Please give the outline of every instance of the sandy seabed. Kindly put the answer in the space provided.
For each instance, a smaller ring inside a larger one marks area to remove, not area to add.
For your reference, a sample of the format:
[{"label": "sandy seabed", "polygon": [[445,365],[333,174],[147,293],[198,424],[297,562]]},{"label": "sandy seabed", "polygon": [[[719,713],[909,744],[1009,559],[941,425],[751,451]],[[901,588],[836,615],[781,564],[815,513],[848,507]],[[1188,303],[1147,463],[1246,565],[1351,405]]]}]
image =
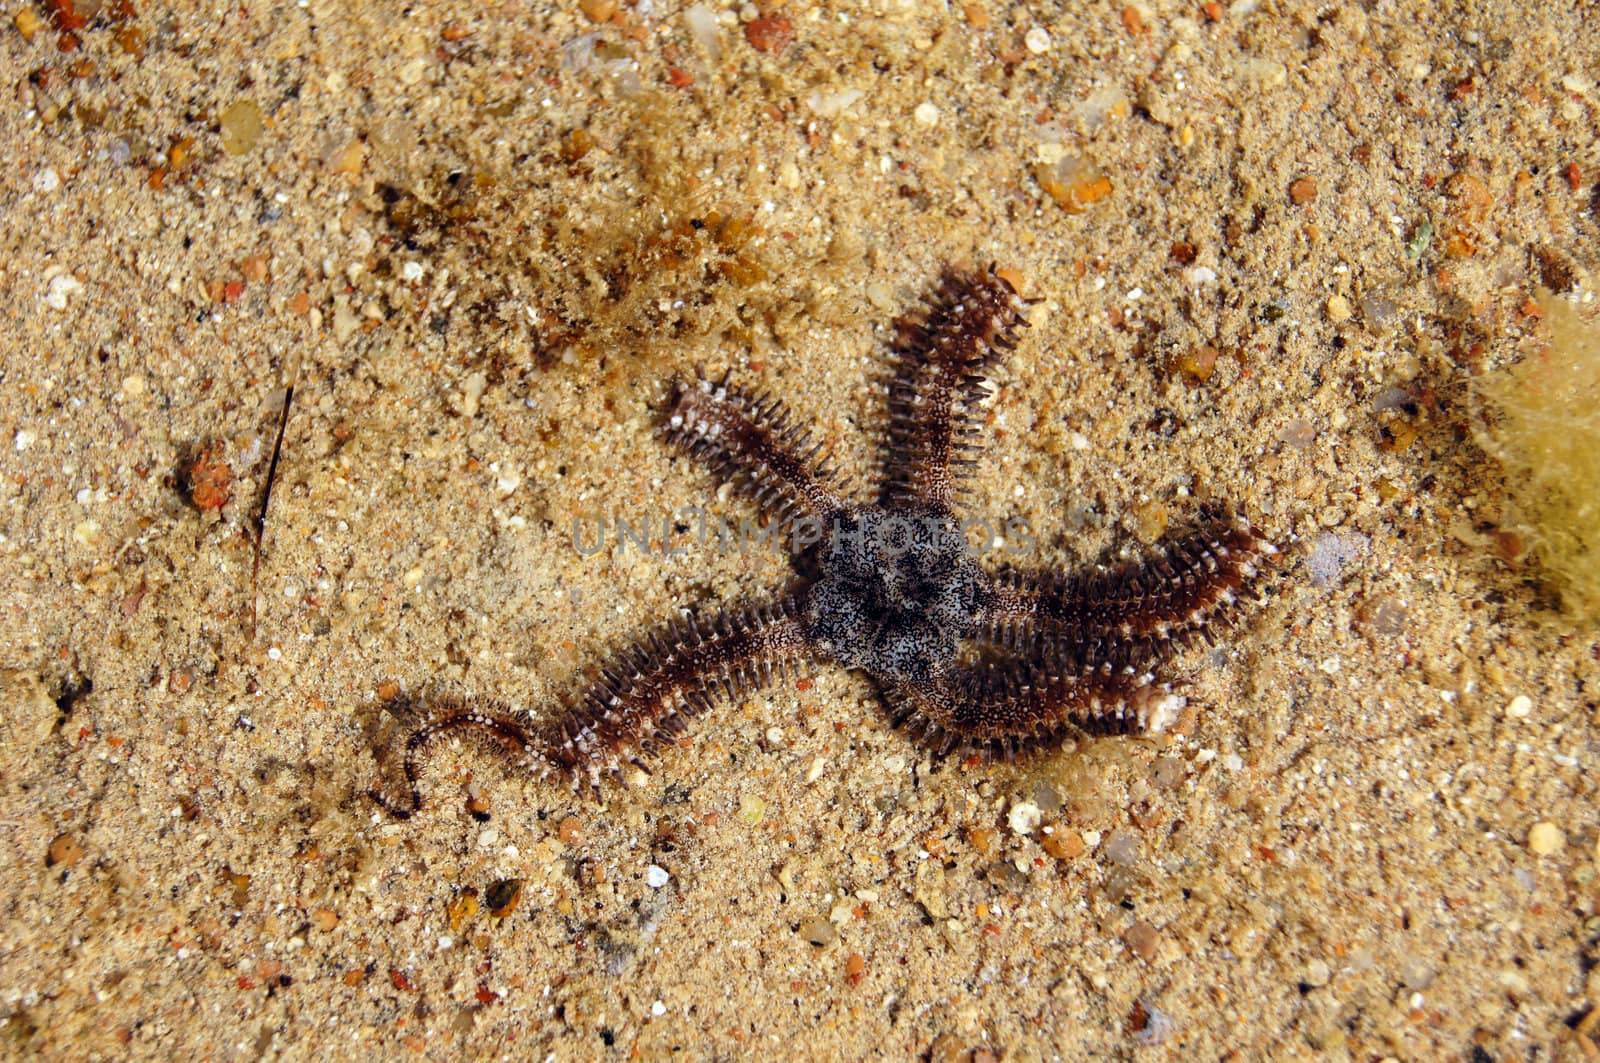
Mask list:
[{"label": "sandy seabed", "polygon": [[[0,670],[0,1044],[7,1055],[58,1058],[729,1058],[1545,1060],[1598,1054],[1596,632],[1561,616],[1538,570],[1499,528],[1504,480],[1475,443],[1473,379],[1541,349],[1540,289],[1590,299],[1600,205],[1600,29],[1586,4],[1380,3],[804,5],[330,3],[66,3],[7,9],[0,187]],[[1288,548],[1265,608],[1172,664],[1194,710],[1162,737],[1081,742],[1008,765],[934,760],[892,727],[866,681],[829,668],[721,707],[644,777],[606,788],[603,804],[518,773],[471,747],[435,751],[416,818],[393,821],[366,797],[404,736],[396,696],[482,696],[548,713],[612,650],[685,607],[761,598],[786,578],[779,555],[574,549],[574,521],[754,511],[663,445],[654,430],[669,379],[703,366],[779,393],[862,482],[871,482],[883,429],[883,356],[893,328],[949,262],[1000,265],[1038,300],[1023,345],[998,368],[974,510],[1029,523],[1037,565],[1082,567],[1149,550],[1211,499],[1229,501]],[[289,379],[296,384],[258,560],[252,535]]]}]

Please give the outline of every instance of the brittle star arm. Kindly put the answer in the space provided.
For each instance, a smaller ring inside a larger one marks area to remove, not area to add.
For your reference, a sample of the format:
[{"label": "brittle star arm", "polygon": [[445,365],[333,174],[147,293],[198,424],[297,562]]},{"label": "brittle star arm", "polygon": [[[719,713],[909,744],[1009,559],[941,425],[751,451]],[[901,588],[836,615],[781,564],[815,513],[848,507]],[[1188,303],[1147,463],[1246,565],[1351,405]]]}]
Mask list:
[{"label": "brittle star arm", "polygon": [[987,271],[963,272],[948,268],[920,311],[900,323],[892,352],[895,362],[888,392],[889,432],[881,502],[885,504],[918,504],[949,512],[969,475],[980,443],[979,405],[984,396],[984,371],[1017,343],[1017,330],[1026,326],[1026,303],[992,267]]},{"label": "brittle star arm", "polygon": [[421,723],[408,736],[400,752],[400,768],[404,787],[398,800],[379,784],[369,788],[368,795],[394,818],[408,819],[420,809],[422,802],[419,783],[421,758],[436,740],[458,730],[493,753],[542,772],[546,763],[533,748],[533,724],[527,715],[500,702],[478,698],[466,699],[447,696],[434,699],[407,700],[395,712],[404,717],[420,717]]},{"label": "brittle star arm", "polygon": [[610,661],[570,713],[555,722],[541,742],[548,760],[580,786],[585,781],[597,788],[602,777],[618,778],[625,763],[647,771],[650,758],[680,738],[694,719],[710,710],[718,698],[732,699],[766,687],[798,665],[815,657],[815,647],[805,630],[795,598],[787,596],[772,605],[725,612],[709,620],[686,619],[648,635]]},{"label": "brittle star arm", "polygon": [[619,778],[625,764],[648,770],[649,759],[683,735],[689,724],[721,698],[732,698],[764,687],[815,653],[804,631],[794,598],[785,598],[771,605],[726,612],[708,619],[688,618],[652,632],[612,659],[569,710],[545,722],[492,702],[448,698],[420,708],[425,721],[409,735],[403,750],[404,799],[396,800],[377,787],[369,792],[376,802],[396,818],[409,818],[421,805],[419,784],[421,759],[435,739],[460,730],[539,776],[566,775],[574,787],[598,788],[602,778]]},{"label": "brittle star arm", "polygon": [[686,454],[707,464],[715,474],[733,482],[780,525],[804,517],[826,526],[848,507],[844,497],[847,485],[804,426],[796,422],[782,403],[764,392],[749,392],[725,381],[715,383],[702,379],[675,381],[673,402],[663,429],[667,440]]},{"label": "brittle star arm", "polygon": [[895,713],[895,722],[939,756],[967,750],[1009,758],[1023,749],[1052,743],[1071,733],[1099,735],[1157,733],[1169,726],[1186,700],[1149,676],[1125,671],[1096,671],[1084,674],[1017,660],[984,662],[952,667],[923,682],[898,681],[886,692]]},{"label": "brittle star arm", "polygon": [[1166,642],[1185,644],[1197,637],[1211,642],[1213,629],[1230,625],[1242,600],[1256,597],[1256,586],[1278,549],[1247,522],[1217,511],[1204,510],[1199,528],[1164,545],[1158,556],[1109,571],[1067,576],[1047,571],[1009,571],[987,579],[980,591],[977,642],[1015,653],[1064,659],[1082,670],[1117,669],[1151,658]]}]

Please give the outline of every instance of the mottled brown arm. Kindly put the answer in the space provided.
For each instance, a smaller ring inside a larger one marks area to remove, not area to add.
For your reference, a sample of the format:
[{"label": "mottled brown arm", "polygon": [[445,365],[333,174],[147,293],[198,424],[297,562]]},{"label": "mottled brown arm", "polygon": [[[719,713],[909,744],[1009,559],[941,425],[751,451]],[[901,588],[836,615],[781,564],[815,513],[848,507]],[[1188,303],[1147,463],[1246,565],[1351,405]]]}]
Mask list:
[{"label": "mottled brown arm", "polygon": [[538,740],[547,758],[577,784],[597,785],[603,777],[619,777],[624,764],[647,770],[649,759],[683,735],[691,721],[708,711],[718,699],[732,699],[763,688],[816,654],[791,597],[770,605],[720,614],[708,620],[686,619],[652,632],[612,659],[570,712],[560,719]]},{"label": "mottled brown arm", "polygon": [[511,759],[544,774],[549,766],[533,746],[533,724],[526,715],[499,702],[486,699],[441,696],[404,701],[396,710],[397,715],[422,721],[409,734],[401,752],[402,796],[398,799],[377,784],[367,792],[376,803],[395,818],[408,819],[421,808],[420,778],[422,757],[433,743],[442,736],[458,731],[493,754]]},{"label": "mottled brown arm", "polygon": [[1028,325],[1023,313],[1028,305],[992,267],[987,271],[960,271],[949,267],[920,310],[900,323],[893,351],[895,366],[888,393],[889,435],[881,502],[885,504],[910,504],[950,511],[971,470],[981,441],[979,405],[984,396],[984,371],[1017,343],[1018,330]]},{"label": "mottled brown arm", "polygon": [[844,481],[803,426],[795,422],[782,403],[763,392],[750,392],[726,382],[675,381],[674,398],[663,429],[670,443],[752,497],[762,509],[780,524],[807,517],[826,525],[846,508]]},{"label": "mottled brown arm", "polygon": [[1278,549],[1244,520],[1206,509],[1198,528],[1165,544],[1158,555],[1140,563],[1067,577],[1051,572],[1005,572],[989,581],[981,594],[978,642],[1012,652],[1075,667],[1080,672],[1121,669],[1159,654],[1168,643],[1186,644],[1197,638],[1211,641],[1215,631],[1233,623],[1238,606],[1257,597],[1256,587]]},{"label": "mottled brown arm", "polygon": [[647,770],[650,759],[685,733],[689,724],[719,701],[761,689],[815,653],[805,634],[793,599],[785,598],[772,605],[723,613],[706,620],[690,618],[658,628],[609,661],[571,707],[548,720],[533,720],[529,715],[483,699],[444,698],[417,702],[407,713],[423,720],[405,742],[402,764],[403,796],[399,801],[378,786],[368,792],[390,815],[407,819],[422,806],[419,784],[422,757],[437,738],[459,730],[492,753],[507,757],[541,778],[564,774],[575,789],[598,790],[603,779],[619,780],[625,765]]},{"label": "mottled brown arm", "polygon": [[1125,671],[1078,674],[1021,661],[989,661],[953,668],[925,683],[900,683],[888,690],[887,701],[893,708],[895,722],[937,755],[975,751],[1009,758],[1020,751],[1054,743],[1071,734],[1097,735],[1159,733],[1174,720],[1186,700],[1149,676]]}]

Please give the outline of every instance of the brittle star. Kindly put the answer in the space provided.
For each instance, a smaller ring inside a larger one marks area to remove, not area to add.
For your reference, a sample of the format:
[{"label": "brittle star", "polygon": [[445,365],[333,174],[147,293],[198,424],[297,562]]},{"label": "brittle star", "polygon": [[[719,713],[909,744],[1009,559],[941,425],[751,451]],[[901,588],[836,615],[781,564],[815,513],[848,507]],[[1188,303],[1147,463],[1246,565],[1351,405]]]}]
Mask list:
[{"label": "brittle star", "polygon": [[888,445],[877,501],[852,501],[845,480],[778,399],[724,381],[676,380],[662,430],[667,442],[743,490],[770,520],[809,544],[795,556],[796,584],[771,602],[684,619],[648,634],[612,660],[566,711],[541,718],[483,701],[448,698],[414,707],[426,715],[404,748],[405,798],[398,802],[374,788],[373,797],[395,816],[408,817],[420,807],[417,760],[433,739],[460,729],[485,737],[540,776],[565,775],[575,787],[598,787],[630,765],[643,769],[719,701],[757,690],[792,671],[828,662],[864,673],[875,685],[892,721],[940,756],[961,752],[1011,756],[1021,749],[1058,743],[1070,734],[1158,733],[1173,722],[1186,700],[1154,671],[1178,649],[1234,621],[1277,548],[1243,520],[1203,506],[1197,525],[1142,564],[1071,574],[1051,570],[986,572],[956,516],[979,455],[987,370],[1017,345],[1028,304],[993,266],[985,272],[948,268],[921,308],[899,324],[888,396]]}]

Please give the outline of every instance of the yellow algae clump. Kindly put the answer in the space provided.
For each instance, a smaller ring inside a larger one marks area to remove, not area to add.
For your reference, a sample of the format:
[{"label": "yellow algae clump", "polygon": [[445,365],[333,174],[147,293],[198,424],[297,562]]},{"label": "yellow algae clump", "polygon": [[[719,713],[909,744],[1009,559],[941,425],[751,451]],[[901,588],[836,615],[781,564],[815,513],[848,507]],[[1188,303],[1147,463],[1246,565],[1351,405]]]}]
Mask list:
[{"label": "yellow algae clump", "polygon": [[1507,498],[1502,527],[1519,536],[1552,578],[1567,613],[1579,620],[1600,621],[1600,323],[1587,321],[1575,305],[1561,298],[1543,298],[1542,307],[1551,337],[1548,348],[1481,382],[1479,395],[1485,407],[1479,436],[1486,450],[1505,466]]}]

